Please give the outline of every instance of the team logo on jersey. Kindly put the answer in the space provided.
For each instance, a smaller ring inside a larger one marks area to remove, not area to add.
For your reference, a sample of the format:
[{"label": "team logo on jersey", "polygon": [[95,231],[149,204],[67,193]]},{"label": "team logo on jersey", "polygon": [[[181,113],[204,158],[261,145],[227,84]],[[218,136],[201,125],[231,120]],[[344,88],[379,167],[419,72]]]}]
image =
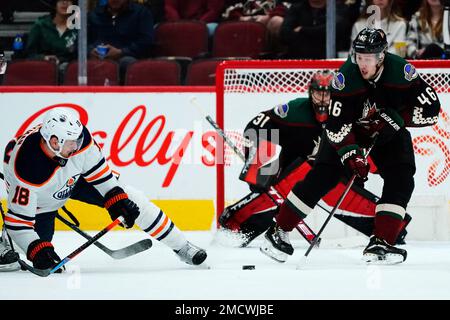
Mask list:
[{"label": "team logo on jersey", "polygon": [[372,105],[369,99],[368,99],[364,102],[363,107],[362,117],[358,120],[370,119],[377,109],[376,104],[376,102],[375,101]]},{"label": "team logo on jersey", "polygon": [[342,90],[345,86],[345,78],[343,74],[339,72],[334,76],[334,77],[332,81],[332,87],[337,90]]},{"label": "team logo on jersey", "polygon": [[75,175],[75,176],[70,177],[64,185],[63,187],[53,194],[53,197],[57,200],[64,200],[69,198],[74,188],[79,177],[79,175]]},{"label": "team logo on jersey", "polygon": [[406,80],[411,81],[417,78],[418,76],[417,70],[416,69],[413,65],[409,64],[407,64],[404,66],[404,70],[405,78]]},{"label": "team logo on jersey", "polygon": [[285,118],[287,116],[289,109],[289,108],[288,104],[281,104],[274,107],[274,113],[280,117],[281,118]]}]

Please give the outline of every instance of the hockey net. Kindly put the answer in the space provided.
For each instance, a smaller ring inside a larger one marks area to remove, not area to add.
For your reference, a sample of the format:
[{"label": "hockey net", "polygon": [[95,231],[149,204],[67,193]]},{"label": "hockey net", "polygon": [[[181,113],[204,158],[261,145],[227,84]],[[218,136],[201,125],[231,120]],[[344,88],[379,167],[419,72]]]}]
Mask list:
[{"label": "hockey net", "polygon": [[[243,130],[249,120],[261,111],[266,110],[295,98],[307,96],[308,85],[312,76],[316,71],[325,69],[336,71],[343,64],[343,60],[306,60],[302,61],[288,60],[273,61],[243,60],[239,61],[227,61],[218,66],[216,77],[217,96],[216,121],[238,148],[244,150]],[[448,216],[449,212],[448,192],[450,183],[450,60],[420,61],[415,60],[413,64],[419,71],[422,78],[433,86],[439,96],[442,106],[438,124],[430,128],[411,129],[418,170],[416,177],[416,198],[411,199],[411,206],[418,206],[425,201],[441,208],[423,209],[430,210],[438,215],[436,223],[444,224],[445,228],[439,232],[433,231],[433,235],[424,234],[417,237],[425,239],[434,238],[447,239],[450,228]],[[223,145],[223,161],[218,161],[217,170],[217,213],[220,214],[225,206],[234,202],[248,193],[248,187],[237,179],[243,163],[229,146]],[[380,181],[376,181],[373,187],[380,190],[370,190],[377,194],[381,192]]]}]

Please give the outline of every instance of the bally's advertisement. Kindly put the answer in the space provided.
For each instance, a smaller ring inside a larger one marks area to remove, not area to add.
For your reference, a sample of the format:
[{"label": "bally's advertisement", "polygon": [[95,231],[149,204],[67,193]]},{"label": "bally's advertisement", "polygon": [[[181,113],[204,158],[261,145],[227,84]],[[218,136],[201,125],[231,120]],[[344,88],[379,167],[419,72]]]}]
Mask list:
[{"label": "bally's advertisement", "polygon": [[[82,121],[90,131],[100,146],[112,169],[120,173],[120,181],[141,190],[153,201],[165,211],[182,230],[208,230],[214,226],[216,191],[216,157],[217,135],[204,119],[205,114],[216,119],[216,95],[213,88],[203,90],[175,89],[167,91],[134,91],[124,88],[98,91],[87,88],[83,90],[76,89],[72,92],[54,88],[49,92],[33,90],[0,90],[1,124],[0,144],[2,160],[5,145],[11,140],[42,121],[43,115],[49,109],[60,106],[71,108],[78,112]],[[423,196],[435,196],[444,201],[448,214],[448,204],[450,180],[450,98],[448,94],[440,94],[442,106],[438,124],[432,127],[410,129],[414,140],[417,170],[414,195],[419,200]],[[255,96],[237,94],[227,98],[224,113],[227,130],[242,130],[247,122],[260,111],[288,101],[292,97]],[[69,200],[67,207],[82,221],[84,230],[98,230],[110,222],[109,216],[105,210]],[[227,197],[226,201],[239,199],[248,193],[248,187],[237,179],[243,163],[236,162],[226,168],[225,186]],[[381,193],[382,180],[377,177],[369,180],[368,188],[375,193]],[[6,192],[2,182],[0,196],[5,207]],[[64,230],[63,226],[58,224],[57,229]],[[196,100],[195,106],[191,102],[194,96]]]}]

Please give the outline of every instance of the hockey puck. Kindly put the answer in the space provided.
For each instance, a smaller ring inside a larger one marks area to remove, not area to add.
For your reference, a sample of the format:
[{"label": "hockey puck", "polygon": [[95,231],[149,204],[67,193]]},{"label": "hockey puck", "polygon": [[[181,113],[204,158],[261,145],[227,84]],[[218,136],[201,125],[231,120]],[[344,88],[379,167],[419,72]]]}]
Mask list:
[{"label": "hockey puck", "polygon": [[253,270],[255,269],[255,265],[243,265],[242,268],[244,270]]}]

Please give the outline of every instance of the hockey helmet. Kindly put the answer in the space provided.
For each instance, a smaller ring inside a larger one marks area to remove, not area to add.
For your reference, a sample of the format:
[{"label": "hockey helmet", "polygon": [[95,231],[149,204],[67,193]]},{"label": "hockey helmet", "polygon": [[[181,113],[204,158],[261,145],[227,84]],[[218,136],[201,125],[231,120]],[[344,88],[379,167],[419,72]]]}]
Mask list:
[{"label": "hockey helmet", "polygon": [[312,76],[308,90],[317,121],[322,122],[320,123],[327,121],[328,113],[329,99],[331,91],[331,83],[333,79],[333,73],[327,69],[323,71],[318,71]]},{"label": "hockey helmet", "polygon": [[[60,154],[66,144],[72,143],[71,154],[79,150],[83,142],[83,126],[77,115],[72,110],[65,108],[53,108],[45,114],[42,126],[40,130],[40,133],[46,142],[47,145],[59,158],[68,159]],[[58,140],[59,149],[57,151],[51,146],[50,139],[55,136]]]},{"label": "hockey helmet", "polygon": [[354,40],[352,45],[352,49],[351,56],[352,62],[356,64],[356,53],[371,53],[376,54],[377,62],[382,62],[388,47],[387,39],[386,35],[382,29],[364,28],[357,36]]}]

